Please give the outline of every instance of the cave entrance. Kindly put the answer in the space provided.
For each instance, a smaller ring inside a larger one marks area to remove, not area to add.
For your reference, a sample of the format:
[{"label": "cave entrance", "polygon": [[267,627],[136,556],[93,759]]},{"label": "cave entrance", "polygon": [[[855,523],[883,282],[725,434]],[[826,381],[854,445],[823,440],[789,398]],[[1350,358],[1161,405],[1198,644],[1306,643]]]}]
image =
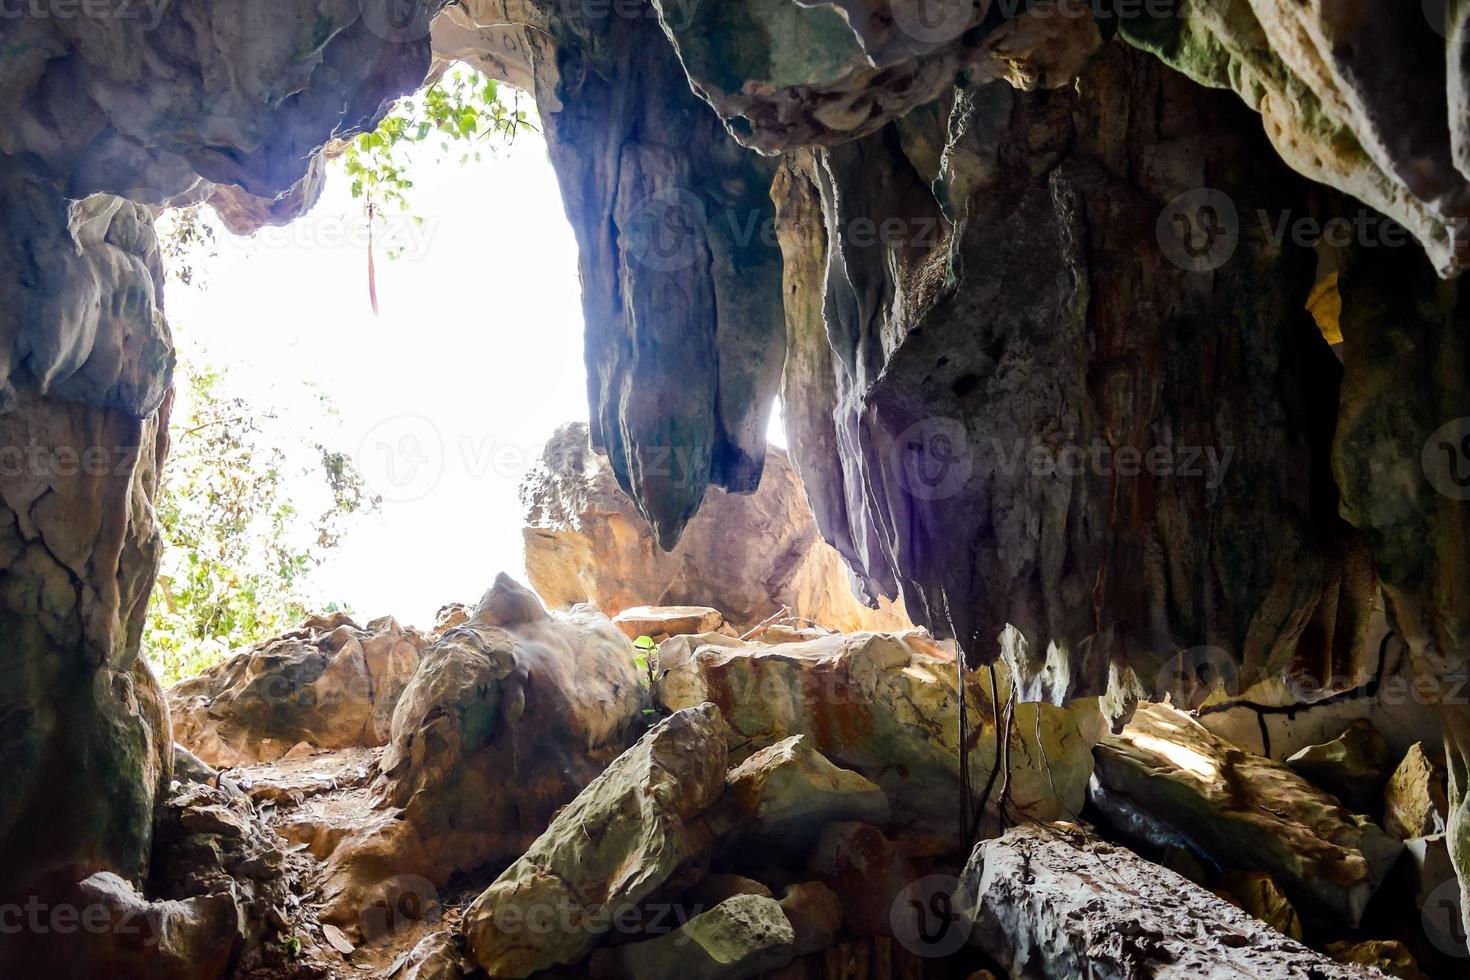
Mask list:
[{"label": "cave entrance", "polygon": [[[361,621],[386,614],[427,629],[447,601],[473,602],[497,572],[523,573],[518,483],[556,427],[587,415],[577,251],[531,98],[457,64],[441,84],[456,95],[435,104],[427,88],[390,115],[379,136],[405,115],[411,135],[394,153],[337,153],[328,163],[320,201],[294,222],[241,237],[230,234],[208,208],[166,218],[160,232],[173,261],[167,300],[180,361],[163,516],[167,548],[144,649],[168,683],[257,640],[296,626],[289,614],[345,608]],[[457,113],[456,130],[472,125],[470,113],[480,113],[478,135],[442,132],[430,126],[434,113]],[[525,113],[513,134],[490,130],[493,112]]]}]

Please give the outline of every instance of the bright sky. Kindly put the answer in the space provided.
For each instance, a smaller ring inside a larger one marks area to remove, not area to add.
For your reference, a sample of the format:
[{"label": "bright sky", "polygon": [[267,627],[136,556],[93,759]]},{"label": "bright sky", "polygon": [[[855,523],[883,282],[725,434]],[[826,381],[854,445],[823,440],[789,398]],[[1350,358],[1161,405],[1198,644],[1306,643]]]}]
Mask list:
[{"label": "bright sky", "polygon": [[[524,580],[518,483],[557,426],[587,416],[577,250],[541,135],[524,130],[513,145],[461,164],[457,153],[439,163],[426,148],[415,165],[411,212],[425,219],[421,228],[390,214],[388,221],[406,252],[394,262],[385,257],[383,217],[375,223],[379,317],[373,317],[368,301],[366,219],[338,165],[333,167],[319,205],[291,226],[242,239],[218,232],[218,258],[203,262],[205,289],[169,284],[168,311],[182,358],[223,367],[227,391],[280,413],[287,438],[353,453],[374,491],[385,498],[381,512],[356,521],[341,547],[312,575],[309,590],[317,600],[344,602],[365,619],[390,613],[406,623],[430,627],[437,608],[450,601],[475,601],[502,569]],[[319,476],[301,476],[302,511],[315,514],[326,505]],[[339,414],[325,429],[319,399],[324,392]]]}]

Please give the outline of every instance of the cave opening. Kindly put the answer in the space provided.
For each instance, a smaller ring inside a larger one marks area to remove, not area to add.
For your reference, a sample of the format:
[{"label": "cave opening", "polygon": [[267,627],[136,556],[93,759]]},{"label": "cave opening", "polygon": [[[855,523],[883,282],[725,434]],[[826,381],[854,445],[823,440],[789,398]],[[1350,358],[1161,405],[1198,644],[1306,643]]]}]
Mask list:
[{"label": "cave opening", "polygon": [[[611,980],[1033,976],[1458,976],[1470,954],[1470,590],[1470,302],[1459,296],[1470,240],[1466,5],[950,0],[283,0],[268,7],[229,0],[27,0],[0,16],[0,766],[0,974],[220,980],[597,976]],[[443,145],[444,162],[403,164],[398,151]],[[520,135],[472,163],[478,135]]]}]

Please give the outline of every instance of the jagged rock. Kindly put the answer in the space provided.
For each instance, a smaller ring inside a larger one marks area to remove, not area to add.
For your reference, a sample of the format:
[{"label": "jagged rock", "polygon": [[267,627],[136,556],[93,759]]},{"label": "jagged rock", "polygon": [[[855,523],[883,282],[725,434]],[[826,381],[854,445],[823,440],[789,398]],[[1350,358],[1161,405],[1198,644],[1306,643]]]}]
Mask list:
[{"label": "jagged rock", "polygon": [[1384,828],[1401,840],[1445,833],[1449,809],[1446,791],[1447,776],[1443,763],[1430,757],[1421,743],[1416,743],[1408,752],[1390,777],[1383,791]]},{"label": "jagged rock", "polygon": [[[759,487],[752,495],[712,491],[671,552],[660,548],[651,529],[619,487],[608,460],[589,449],[585,426],[578,422],[559,429],[546,446],[540,461],[522,483],[521,494],[526,513],[526,565],[532,586],[554,607],[589,601],[611,615],[647,604],[714,607],[742,633],[787,605],[796,615],[837,630],[900,629],[909,625],[900,608],[886,602],[871,610],[853,594],[853,578],[835,551],[822,540],[795,469],[781,450],[769,450]],[[717,621],[706,630],[681,626],[679,632],[705,632],[720,628]]]},{"label": "jagged rock", "polygon": [[1435,893],[1443,894],[1442,890],[1447,883],[1455,880],[1455,873],[1450,857],[1447,838],[1442,834],[1406,839],[1404,862],[1409,866],[1416,907],[1422,911]]},{"label": "jagged rock", "polygon": [[[166,447],[167,407],[141,421],[122,410],[103,410],[22,390],[9,400],[0,382],[0,659],[8,680],[0,688],[0,761],[7,774],[0,790],[0,902],[62,901],[54,892],[99,871],[112,871],[128,882],[141,882],[147,875],[155,806],[168,790],[173,760],[164,695],[138,650],[161,545],[152,504]],[[100,262],[99,268],[141,266],[125,249]],[[0,322],[0,378],[5,370],[6,329]],[[0,206],[7,217],[23,221],[23,213]],[[0,299],[0,319],[15,309]],[[7,274],[0,245],[0,283]]]},{"label": "jagged rock", "polygon": [[1403,849],[1367,818],[1344,810],[1337,801],[1282,765],[1244,752],[1214,736],[1186,715],[1166,705],[1142,705],[1122,734],[1104,737],[1097,745],[1092,801],[1119,829],[1159,844],[1184,843],[1221,867],[1266,873],[1280,885],[1304,919],[1358,925],[1370,899]]},{"label": "jagged rock", "polygon": [[47,976],[106,977],[121,980],[216,980],[224,975],[239,938],[235,903],[227,892],[189,898],[183,901],[147,901],[132,885],[112,872],[98,872],[81,881],[63,907],[43,907],[40,929],[24,924],[0,946],[0,967],[7,976]]},{"label": "jagged rock", "polygon": [[816,881],[794,883],[785,889],[779,902],[781,909],[792,926],[796,951],[799,956],[819,952],[832,946],[843,924],[844,912],[836,893],[826,885]]},{"label": "jagged rock", "polygon": [[632,640],[646,635],[657,642],[676,635],[701,634],[719,631],[725,621],[719,610],[707,607],[685,606],[652,607],[641,606],[619,612],[613,619],[614,624]]},{"label": "jagged rock", "polygon": [[1373,815],[1376,811],[1390,762],[1388,744],[1369,721],[1359,719],[1333,740],[1304,748],[1286,759],[1286,765],[1304,778],[1335,796],[1357,812]]},{"label": "jagged rock", "polygon": [[1300,942],[1303,937],[1302,924],[1295,910],[1283,892],[1269,876],[1259,872],[1233,872],[1223,875],[1214,892],[1282,934]]},{"label": "jagged rock", "polygon": [[963,921],[973,922],[972,942],[1017,975],[1053,977],[1146,976],[1161,980],[1207,977],[1262,977],[1328,980],[1377,977],[1372,969],[1335,964],[1185,879],[1072,825],[1019,827],[975,847],[953,901]]},{"label": "jagged rock", "polygon": [[[713,701],[730,724],[736,761],[798,734],[832,764],[868,777],[888,794],[895,823],[909,833],[953,836],[959,811],[959,764],[955,663],[945,649],[920,631],[898,634],[833,635],[810,641],[770,645],[717,636],[673,638],[659,646],[655,698],[669,711]],[[1048,819],[1079,812],[1092,766],[1090,747],[1101,733],[1101,719],[1094,702],[1081,702],[1067,709],[1031,704],[1018,705],[1012,738],[1010,794],[1013,813]],[[971,785],[982,788],[996,762],[988,671],[971,673],[966,684],[973,743],[969,759]],[[1009,686],[1003,675],[996,679],[1001,700],[1007,698]]]},{"label": "jagged rock", "polygon": [[726,791],[711,818],[711,825],[743,835],[778,837],[789,843],[792,838],[815,833],[820,826],[834,821],[860,821],[877,824],[886,823],[889,813],[888,797],[877,785],[857,773],[837,767],[815,750],[811,736],[795,735],[750,755],[726,776]]},{"label": "jagged rock", "polygon": [[418,942],[409,953],[400,973],[394,974],[397,980],[460,980],[466,975],[462,965],[462,953],[458,939],[452,932],[442,931],[428,935]]},{"label": "jagged rock", "polygon": [[453,873],[511,862],[544,831],[557,809],[570,801],[626,747],[644,701],[628,640],[600,613],[584,607],[566,615],[548,613],[530,590],[501,574],[466,624],[451,629],[425,652],[394,713],[391,739],[383,753],[373,791],[376,808],[365,824],[335,828],[322,846],[329,856],[324,918],[355,927],[359,910],[381,883],[403,875],[421,876],[443,886]]},{"label": "jagged rock", "polygon": [[[679,711],[662,721],[595,779],[563,810],[523,856],[508,868],[466,911],[463,925],[478,963],[494,977],[526,977],[542,969],[579,960],[597,943],[601,929],[593,928],[643,901],[710,843],[708,832],[695,821],[723,791],[728,756],[720,711],[711,704]],[[739,896],[730,902],[759,896]]]},{"label": "jagged rock", "polygon": [[867,824],[846,821],[829,824],[824,828],[808,862],[808,869],[832,888],[841,905],[848,927],[861,936],[871,936],[889,932],[894,905],[900,895],[917,877],[909,861],[879,828]]},{"label": "jagged rock", "polygon": [[231,767],[281,759],[305,741],[309,748],[328,749],[387,744],[393,711],[432,637],[400,626],[391,617],[376,620],[363,629],[341,614],[335,617],[310,619],[299,629],[259,645],[174,686],[169,693],[175,738],[211,766]]},{"label": "jagged rock", "polygon": [[1465,267],[1467,250],[1462,225],[1470,204],[1464,92],[1457,52],[1467,23],[1452,4],[1423,4],[1408,12],[1380,6],[1350,12],[1331,4],[1300,5],[1282,0],[1221,5],[1202,0],[1185,0],[1167,16],[1120,18],[1121,35],[1206,85],[1232,88],[1260,114],[1277,152],[1300,173],[1345,191],[1412,230],[1444,274],[1455,272]]},{"label": "jagged rock", "polygon": [[212,783],[218,778],[219,772],[206,764],[181,744],[175,743],[173,747],[173,777],[183,782]]},{"label": "jagged rock", "polygon": [[796,935],[779,902],[752,894],[732,897],[714,908],[700,914],[667,935],[624,946],[618,952],[626,975],[644,980],[688,980],[693,977],[715,980],[744,980],[783,966],[795,956]]}]

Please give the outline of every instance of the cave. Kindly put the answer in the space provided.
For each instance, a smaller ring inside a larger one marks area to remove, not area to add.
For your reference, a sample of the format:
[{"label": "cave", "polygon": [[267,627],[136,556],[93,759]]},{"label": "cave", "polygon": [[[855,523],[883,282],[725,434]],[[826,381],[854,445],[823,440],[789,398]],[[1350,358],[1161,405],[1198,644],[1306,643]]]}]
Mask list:
[{"label": "cave", "polygon": [[[131,978],[316,977],[1282,977],[1463,976],[1470,959],[1470,349],[1458,288],[1470,257],[1470,4],[1203,0],[29,0],[0,8],[0,217],[0,765],[0,975]],[[164,692],[140,647],[162,547],[154,505],[168,460],[174,361],[156,219],[201,203],[236,233],[291,223],[321,196],[326,157],[455,60],[533,96],[579,254],[587,381],[586,425],[558,435],[539,470],[531,589],[507,576],[426,632],[323,615],[183,691]],[[290,740],[222,730],[230,699],[269,672],[271,725],[319,719],[308,749],[356,752],[312,787],[228,778],[253,762],[299,762]],[[738,600],[712,621],[700,596],[743,583],[773,554],[818,626]],[[722,570],[639,596],[615,583],[703,548]],[[777,542],[751,530],[795,511],[806,524]],[[349,782],[372,805],[348,819],[330,808]],[[779,397],[789,449],[767,451],[767,431]],[[607,517],[601,531],[580,529],[578,507]]]}]

